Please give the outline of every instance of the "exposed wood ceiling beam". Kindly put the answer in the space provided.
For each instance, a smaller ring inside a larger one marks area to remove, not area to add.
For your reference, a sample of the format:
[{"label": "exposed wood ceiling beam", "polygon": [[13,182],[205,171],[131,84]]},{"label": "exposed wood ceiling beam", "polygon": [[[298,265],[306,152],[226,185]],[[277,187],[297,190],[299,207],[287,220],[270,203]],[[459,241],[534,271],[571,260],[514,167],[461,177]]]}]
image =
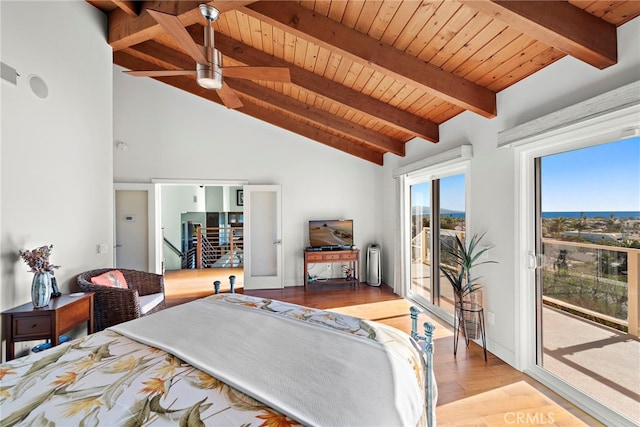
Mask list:
[{"label": "exposed wood ceiling beam", "polygon": [[[338,133],[342,133],[377,151],[388,152],[401,156],[405,156],[404,142],[384,135],[315,107],[254,83],[245,80],[225,78],[225,82],[230,83],[230,87],[249,98],[269,104],[278,109],[316,124],[330,128]],[[195,64],[189,56],[152,41],[149,41],[124,50],[125,53],[165,69],[195,69]],[[158,56],[163,57],[162,61],[157,60]]]},{"label": "exposed wood ceiling beam", "polygon": [[415,57],[319,14],[309,9],[292,2],[259,2],[237,9],[241,12],[330,50],[337,52],[357,62],[364,62],[369,66],[406,84],[432,94],[453,104],[475,112],[485,117],[496,117],[496,96],[494,92],[423,61]]},{"label": "exposed wood ceiling beam", "polygon": [[247,80],[225,78],[225,80],[233,89],[242,94],[244,98],[248,97],[257,101],[265,102],[292,115],[299,117],[316,124],[346,135],[351,139],[356,140],[374,150],[382,152],[389,152],[401,156],[405,156],[404,142],[378,133],[370,129],[334,115],[327,111],[322,110]]},{"label": "exposed wood ceiling beam", "polygon": [[140,5],[135,2],[131,0],[112,0],[115,5],[126,13],[131,16],[137,16],[140,10],[137,6]]},{"label": "exposed wood ceiling beam", "polygon": [[617,39],[616,26],[605,21],[565,1],[506,1],[484,0],[458,0],[463,3],[502,22],[534,39],[538,40],[567,54],[601,69],[614,65],[617,61]]},{"label": "exposed wood ceiling beam", "polygon": [[[279,113],[249,103],[235,110],[308,138],[379,165],[383,165],[383,154],[379,151],[370,148],[361,143],[347,140],[341,137],[304,123],[286,117]],[[210,90],[200,87],[194,78],[175,76],[167,78],[158,77],[154,79],[217,103],[224,106],[215,90]],[[116,51],[113,56],[114,63],[128,69],[157,69],[155,65],[133,56],[123,51]]]},{"label": "exposed wood ceiling beam", "polygon": [[[204,23],[204,19],[200,13],[199,6],[204,1],[189,1],[185,0],[176,2],[146,1],[139,6],[141,12],[139,16],[131,16],[125,11],[119,8],[112,11],[108,14],[108,42],[115,51],[120,50],[151,39],[165,32],[156,21],[145,10],[150,9],[176,15],[184,26],[188,26],[198,23]],[[253,2],[250,1],[233,1],[218,0],[208,2],[216,7],[221,13]]]},{"label": "exposed wood ceiling beam", "polygon": [[[437,124],[422,117],[417,116],[337,83],[309,71],[267,54],[225,35],[216,33],[215,46],[223,55],[248,65],[256,65],[282,67],[289,68],[292,83],[322,97],[334,100],[352,109],[374,117],[378,120],[396,129],[432,142],[439,142],[439,129]],[[203,44],[203,31],[201,26],[196,25],[189,28],[189,32],[197,43]]]}]

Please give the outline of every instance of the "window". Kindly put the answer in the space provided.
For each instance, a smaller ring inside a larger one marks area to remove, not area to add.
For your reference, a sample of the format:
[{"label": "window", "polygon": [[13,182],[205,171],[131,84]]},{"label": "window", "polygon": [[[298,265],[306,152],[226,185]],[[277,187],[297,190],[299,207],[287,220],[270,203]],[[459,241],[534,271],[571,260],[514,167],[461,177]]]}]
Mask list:
[{"label": "window", "polygon": [[420,300],[426,305],[438,308],[444,312],[453,315],[453,292],[449,283],[440,272],[440,262],[447,262],[442,250],[442,242],[457,235],[464,239],[466,226],[465,191],[465,172],[459,168],[427,177],[420,173],[408,180],[410,200],[409,220],[410,228],[409,251],[410,255],[409,280],[409,293],[410,297]]}]

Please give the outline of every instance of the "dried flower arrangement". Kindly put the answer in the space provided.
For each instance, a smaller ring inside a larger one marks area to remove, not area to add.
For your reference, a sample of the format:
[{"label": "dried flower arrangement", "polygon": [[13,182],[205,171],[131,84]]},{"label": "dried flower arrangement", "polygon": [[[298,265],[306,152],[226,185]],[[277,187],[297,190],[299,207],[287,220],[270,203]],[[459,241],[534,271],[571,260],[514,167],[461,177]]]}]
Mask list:
[{"label": "dried flower arrangement", "polygon": [[49,259],[53,245],[48,246],[44,245],[43,246],[30,250],[19,250],[19,254],[20,256],[30,268],[30,272],[37,273],[53,273],[55,268],[56,269],[61,266],[54,265],[49,262]]}]

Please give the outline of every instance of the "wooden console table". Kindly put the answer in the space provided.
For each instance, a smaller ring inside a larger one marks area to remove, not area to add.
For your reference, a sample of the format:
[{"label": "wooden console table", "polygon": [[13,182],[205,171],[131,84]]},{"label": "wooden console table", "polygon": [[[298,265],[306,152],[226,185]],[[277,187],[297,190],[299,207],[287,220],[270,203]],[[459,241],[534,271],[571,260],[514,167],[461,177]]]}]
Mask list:
[{"label": "wooden console table", "polygon": [[92,334],[94,328],[93,303],[94,293],[85,293],[84,295],[78,296],[63,295],[59,297],[52,298],[48,306],[36,309],[31,302],[22,305],[2,312],[4,327],[4,338],[6,342],[6,361],[12,360],[15,356],[15,342],[45,339],[51,340],[53,346],[59,345],[59,336],[71,330],[87,321],[87,333]]},{"label": "wooden console table", "polygon": [[329,284],[341,284],[348,283],[354,286],[359,286],[359,259],[360,249],[348,250],[304,251],[304,286],[306,291],[309,284],[308,265],[311,264],[334,263],[343,263],[353,265],[353,277],[349,278],[332,278],[314,283]]}]

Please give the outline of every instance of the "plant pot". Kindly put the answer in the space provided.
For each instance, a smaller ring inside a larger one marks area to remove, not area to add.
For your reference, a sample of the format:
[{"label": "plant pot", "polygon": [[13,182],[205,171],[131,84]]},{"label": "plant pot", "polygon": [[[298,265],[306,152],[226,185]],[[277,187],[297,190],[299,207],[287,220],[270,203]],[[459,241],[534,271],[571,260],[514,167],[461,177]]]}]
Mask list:
[{"label": "plant pot", "polygon": [[35,273],[32,281],[31,292],[32,302],[35,308],[40,308],[44,307],[48,305],[50,301],[52,292],[51,273],[46,272],[44,273]]},{"label": "plant pot", "polygon": [[481,332],[480,317],[482,314],[481,310],[483,301],[482,293],[479,289],[460,298],[460,295],[456,294],[455,297],[456,313],[460,312],[461,314],[458,319],[465,323],[459,326],[468,339],[477,339],[481,337]]}]

